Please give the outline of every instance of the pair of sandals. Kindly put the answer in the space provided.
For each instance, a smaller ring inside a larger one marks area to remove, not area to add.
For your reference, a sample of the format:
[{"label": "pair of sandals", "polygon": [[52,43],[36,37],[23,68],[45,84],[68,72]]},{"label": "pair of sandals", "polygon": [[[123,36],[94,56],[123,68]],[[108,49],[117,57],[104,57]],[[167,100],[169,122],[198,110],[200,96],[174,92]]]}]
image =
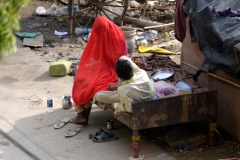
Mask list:
[{"label": "pair of sandals", "polygon": [[[77,125],[77,127],[72,128],[68,129],[67,133],[65,135],[66,138],[72,137],[79,133],[81,131],[82,125]],[[54,126],[55,129],[59,129],[61,128],[70,122],[70,119],[69,118],[65,118],[63,119],[58,121]]]},{"label": "pair of sandals", "polygon": [[102,129],[101,128],[95,132],[89,134],[88,138],[95,142],[104,142],[116,140],[119,138],[117,136],[111,133],[107,132],[106,132]]}]

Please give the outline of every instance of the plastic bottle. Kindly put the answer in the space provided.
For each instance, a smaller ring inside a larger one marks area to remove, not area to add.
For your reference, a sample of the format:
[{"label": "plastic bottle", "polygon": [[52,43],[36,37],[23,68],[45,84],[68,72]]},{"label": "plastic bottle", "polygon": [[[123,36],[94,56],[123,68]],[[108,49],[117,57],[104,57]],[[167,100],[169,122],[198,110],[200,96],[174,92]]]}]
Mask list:
[{"label": "plastic bottle", "polygon": [[78,9],[78,5],[74,5],[73,7],[73,11],[74,13],[77,12],[79,8]]},{"label": "plastic bottle", "polygon": [[64,15],[68,15],[68,6],[65,6],[61,8],[57,8],[50,14],[55,17],[56,15],[58,17]]},{"label": "plastic bottle", "polygon": [[92,28],[86,28],[76,27],[75,30],[75,34],[83,34],[87,35],[92,32]]},{"label": "plastic bottle", "polygon": [[51,94],[51,93],[48,89],[47,94],[47,104],[48,110],[47,111],[48,113],[52,113],[53,111],[53,102]]}]

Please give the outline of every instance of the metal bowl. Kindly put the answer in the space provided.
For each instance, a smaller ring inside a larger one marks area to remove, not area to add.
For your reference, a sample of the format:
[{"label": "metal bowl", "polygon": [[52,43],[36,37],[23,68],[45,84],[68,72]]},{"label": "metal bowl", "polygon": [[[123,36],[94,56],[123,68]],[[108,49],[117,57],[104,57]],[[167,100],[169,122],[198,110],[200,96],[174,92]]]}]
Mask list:
[{"label": "metal bowl", "polygon": [[169,79],[170,78],[174,75],[174,70],[170,68],[160,68],[162,69],[158,69],[151,73],[150,77],[156,82],[156,81],[165,80]]}]

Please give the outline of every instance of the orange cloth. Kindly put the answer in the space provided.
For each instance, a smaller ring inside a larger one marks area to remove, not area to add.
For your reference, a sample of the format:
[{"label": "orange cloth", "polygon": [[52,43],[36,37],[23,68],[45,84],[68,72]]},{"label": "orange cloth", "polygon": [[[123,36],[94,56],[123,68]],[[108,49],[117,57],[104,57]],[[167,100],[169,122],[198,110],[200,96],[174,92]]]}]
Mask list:
[{"label": "orange cloth", "polygon": [[127,55],[127,48],[125,39],[122,30],[116,25],[113,22],[102,16],[96,18],[93,26],[91,35],[86,47],[83,53],[78,67],[77,76],[73,85],[72,92],[72,96],[74,103],[78,106],[84,104],[90,100],[97,92],[104,90],[108,90],[108,85],[113,84],[117,85],[117,80],[118,78],[114,68],[115,61],[119,59],[123,55]]}]

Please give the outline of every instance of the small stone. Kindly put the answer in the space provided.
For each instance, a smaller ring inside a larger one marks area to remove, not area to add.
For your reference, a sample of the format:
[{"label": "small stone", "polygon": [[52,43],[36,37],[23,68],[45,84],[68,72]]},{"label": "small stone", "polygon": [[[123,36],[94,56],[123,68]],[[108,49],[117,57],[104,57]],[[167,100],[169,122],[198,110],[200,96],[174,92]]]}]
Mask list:
[{"label": "small stone", "polygon": [[85,45],[86,43],[81,39],[83,38],[77,38],[77,44]]},{"label": "small stone", "polygon": [[70,48],[82,48],[78,45],[70,45]]},{"label": "small stone", "polygon": [[156,40],[153,38],[149,38],[150,43],[151,42],[154,42]]},{"label": "small stone", "polygon": [[59,52],[59,55],[62,57],[66,57],[67,55],[67,53]]},{"label": "small stone", "polygon": [[1,141],[0,144],[6,146],[10,146],[10,143],[6,141]]},{"label": "small stone", "polygon": [[70,39],[66,38],[65,39],[64,37],[63,42],[68,43],[70,42]]},{"label": "small stone", "polygon": [[165,17],[168,19],[173,19],[174,17],[174,11],[170,10],[164,10]]},{"label": "small stone", "polygon": [[49,54],[50,53],[49,50],[44,50],[43,53],[45,54]]}]

